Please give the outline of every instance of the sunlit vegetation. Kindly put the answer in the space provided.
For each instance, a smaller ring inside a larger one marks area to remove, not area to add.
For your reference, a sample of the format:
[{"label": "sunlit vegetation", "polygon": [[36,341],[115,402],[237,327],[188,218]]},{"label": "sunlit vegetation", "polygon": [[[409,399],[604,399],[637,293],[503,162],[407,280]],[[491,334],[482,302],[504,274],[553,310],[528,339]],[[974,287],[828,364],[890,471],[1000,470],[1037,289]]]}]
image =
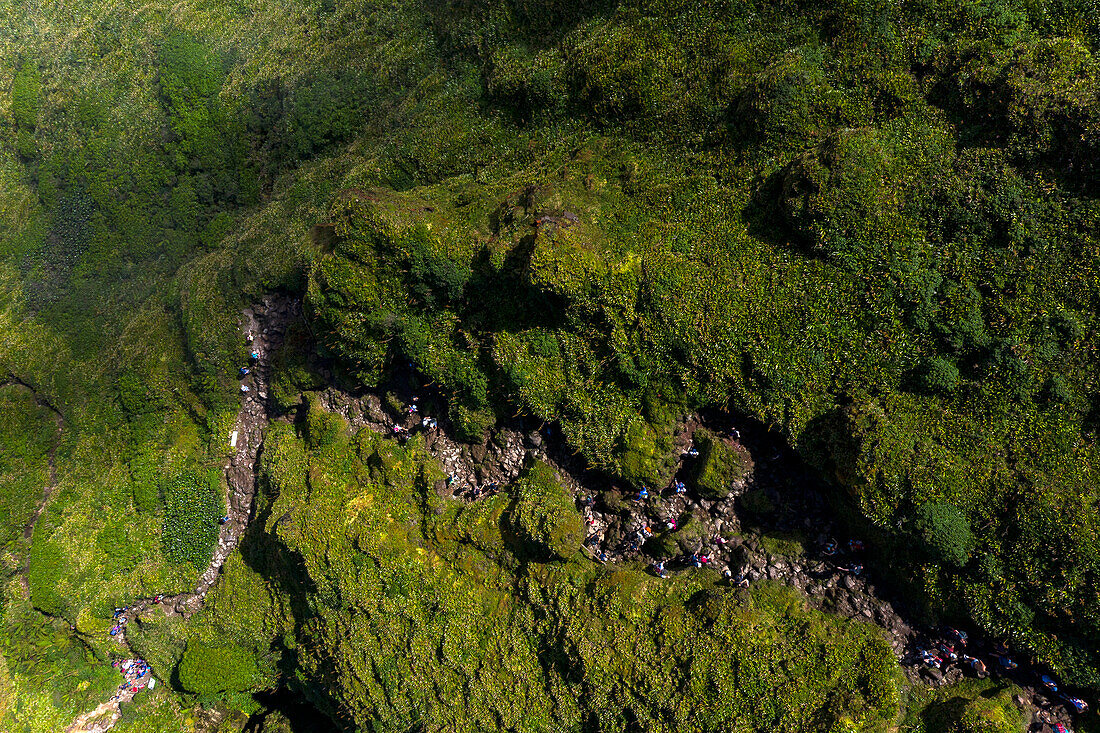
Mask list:
[{"label": "sunlit vegetation", "polygon": [[[55,732],[106,692],[112,609],[142,595],[188,589],[210,553],[223,489],[220,476],[237,407],[235,373],[247,354],[237,329],[239,308],[274,290],[303,298],[306,315],[276,359],[271,397],[286,411],[324,382],[307,357],[314,352],[346,387],[374,386],[409,368],[448,398],[446,421],[459,439],[476,443],[496,420],[518,414],[551,424],[588,463],[628,485],[662,486],[676,463],[676,425],[694,409],[738,409],[774,428],[834,485],[837,508],[893,561],[883,572],[934,621],[967,619],[1046,661],[1068,681],[1100,690],[1099,360],[1100,226],[1100,15],[1086,2],[684,2],[529,0],[490,3],[345,0],[121,6],[90,0],[34,5],[0,0],[0,530],[6,558],[0,641],[0,727]],[[580,729],[715,729],[735,722],[775,730],[886,729],[903,708],[889,651],[872,631],[809,611],[781,588],[729,594],[699,574],[662,585],[632,568],[599,570],[576,555],[577,523],[562,493],[538,467],[494,500],[434,515],[431,462],[348,431],[307,396],[298,437],[282,433],[265,450],[266,516],[201,615],[136,628],[132,637],[174,691],[134,704],[120,730],[175,730],[196,698],[253,711],[251,692],[290,682],[310,692],[323,711],[378,729],[472,729],[543,722]],[[1000,691],[969,689],[921,709],[925,730],[1011,730],[1016,724]],[[745,471],[744,457],[714,436],[701,435],[692,488],[718,497]],[[52,454],[57,476],[28,546],[22,531],[46,493]],[[236,672],[207,679],[201,667],[217,657]],[[469,696],[465,711],[441,701],[440,690]],[[767,496],[741,498],[760,515],[773,510]],[[514,690],[525,674],[541,686]]]}]

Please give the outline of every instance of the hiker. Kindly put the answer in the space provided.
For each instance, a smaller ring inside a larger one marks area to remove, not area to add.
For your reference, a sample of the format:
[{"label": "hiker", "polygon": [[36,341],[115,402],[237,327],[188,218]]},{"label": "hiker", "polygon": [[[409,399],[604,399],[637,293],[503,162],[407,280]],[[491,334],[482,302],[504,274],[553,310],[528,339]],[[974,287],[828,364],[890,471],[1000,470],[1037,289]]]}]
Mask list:
[{"label": "hiker", "polygon": [[864,544],[862,540],[856,539],[849,539],[848,546],[850,552],[862,552],[864,549]]},{"label": "hiker", "polygon": [[838,551],[838,544],[836,540],[831,538],[825,542],[822,550],[823,554],[830,557],[836,555]]},{"label": "hiker", "polygon": [[121,630],[121,626],[117,625],[114,625],[110,630],[110,635],[112,636],[116,636]]},{"label": "hiker", "polygon": [[700,555],[699,557],[699,561],[704,565],[709,564],[711,558],[707,555]]},{"label": "hiker", "polygon": [[837,568],[838,570],[850,573],[855,576],[861,575],[863,568],[862,564],[858,563],[854,563],[849,566],[842,566],[838,565]]},{"label": "hiker", "polygon": [[599,558],[601,562],[605,563],[609,560],[605,551],[601,551]]},{"label": "hiker", "polygon": [[725,545],[728,541],[720,534],[716,534],[713,539],[713,542],[721,547]]},{"label": "hiker", "polygon": [[686,493],[686,486],[683,481],[676,480],[673,485],[675,494],[680,495]]},{"label": "hiker", "polygon": [[963,654],[961,657],[961,661],[968,666],[980,678],[985,678],[988,674],[986,666],[981,659]]},{"label": "hiker", "polygon": [[637,499],[638,501],[642,501],[648,498],[649,494],[647,487],[643,486],[638,490]]},{"label": "hiker", "polygon": [[410,414],[414,414],[418,413],[418,405],[414,404],[410,404],[407,409],[408,413]]},{"label": "hiker", "polygon": [[1088,704],[1082,699],[1076,697],[1064,696],[1064,701],[1073,707],[1078,714],[1082,714],[1086,712],[1088,708]]},{"label": "hiker", "polygon": [[239,372],[239,377],[242,378],[246,377],[250,373],[250,369],[247,367],[240,367]]},{"label": "hiker", "polygon": [[928,666],[935,669],[941,669],[943,662],[937,655],[930,651],[926,650],[919,650],[919,654],[922,662]]},{"label": "hiker", "polygon": [[1041,675],[1041,681],[1044,686],[1050,691],[1054,693],[1058,693],[1058,687],[1056,682],[1053,678],[1048,675],[1043,674],[1045,675]]},{"label": "hiker", "polygon": [[242,384],[240,388],[241,392],[246,394],[250,392],[251,390],[249,386],[245,385]]},{"label": "hiker", "polygon": [[944,655],[947,661],[956,662],[958,659],[958,655],[955,651],[953,644],[941,642],[938,646],[938,648]]},{"label": "hiker", "polygon": [[731,428],[730,435],[735,440],[739,440],[741,436],[740,431],[736,428]]},{"label": "hiker", "polygon": [[995,655],[997,658],[999,667],[1003,671],[1010,671],[1016,669],[1019,665],[1006,655]]},{"label": "hiker", "polygon": [[668,577],[668,574],[666,570],[664,561],[659,561],[654,563],[652,567],[654,572],[658,577],[663,579]]},{"label": "hiker", "polygon": [[690,447],[685,453],[686,456],[693,457],[698,457],[699,451],[694,447]]},{"label": "hiker", "polygon": [[151,602],[155,604],[158,604],[162,602],[164,598],[164,594],[158,594],[153,597]]},{"label": "hiker", "polygon": [[669,531],[674,531],[678,528],[674,518],[669,518],[666,522],[666,529]]},{"label": "hiker", "polygon": [[226,515],[219,519],[219,524],[222,525],[226,524],[229,521],[230,517],[229,515]]},{"label": "hiker", "polygon": [[968,639],[968,634],[965,632],[954,628],[950,628],[946,630],[947,635],[963,646],[966,646]]},{"label": "hiker", "polygon": [[255,362],[260,359],[260,353],[256,350],[252,350],[249,355],[250,361]]},{"label": "hiker", "polygon": [[1064,724],[1060,723],[1055,723],[1052,729],[1053,733],[1073,733],[1066,728]]},{"label": "hiker", "polygon": [[733,576],[732,570],[727,566],[722,569],[722,577],[727,580],[732,582]]}]

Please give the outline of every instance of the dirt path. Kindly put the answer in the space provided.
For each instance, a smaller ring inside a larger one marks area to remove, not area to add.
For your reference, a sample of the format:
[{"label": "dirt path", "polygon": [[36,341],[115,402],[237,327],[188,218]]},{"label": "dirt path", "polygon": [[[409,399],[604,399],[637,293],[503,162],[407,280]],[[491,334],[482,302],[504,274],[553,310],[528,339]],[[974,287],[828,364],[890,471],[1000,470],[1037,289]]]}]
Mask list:
[{"label": "dirt path", "polygon": [[[251,516],[257,481],[255,466],[262,446],[268,418],[268,385],[271,372],[270,356],[281,345],[287,324],[297,316],[300,307],[297,301],[271,296],[259,305],[247,308],[242,313],[241,336],[252,335],[252,349],[257,355],[249,367],[250,372],[240,382],[248,391],[241,391],[242,401],[234,429],[236,440],[233,455],[225,466],[227,521],[221,524],[216,547],[209,564],[201,575],[192,591],[159,599],[159,604],[170,615],[181,615],[186,619],[202,608],[208,593],[215,584],[228,557],[237,546]],[[66,733],[103,733],[113,727],[121,716],[121,706],[132,700],[136,693],[128,684],[110,700],[81,715],[66,729]],[[125,611],[128,618],[137,619],[154,605],[151,599],[141,599]],[[116,638],[130,650],[124,628]]]}]

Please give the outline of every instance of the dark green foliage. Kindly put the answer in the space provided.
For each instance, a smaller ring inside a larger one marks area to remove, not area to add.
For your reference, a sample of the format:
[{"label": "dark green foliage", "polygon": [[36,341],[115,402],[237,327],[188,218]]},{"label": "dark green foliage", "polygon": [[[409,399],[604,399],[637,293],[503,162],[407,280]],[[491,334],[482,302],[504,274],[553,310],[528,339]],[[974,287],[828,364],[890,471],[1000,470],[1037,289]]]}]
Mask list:
[{"label": "dark green foliage", "polygon": [[694,441],[699,453],[693,472],[694,487],[700,496],[709,499],[722,499],[726,497],[737,482],[744,478],[751,468],[751,460],[743,449],[736,450],[718,436],[706,430],[695,431]]},{"label": "dark green foliage", "polygon": [[196,469],[184,472],[168,481],[165,486],[164,516],[161,533],[162,550],[166,559],[173,563],[191,563],[197,568],[203,568],[208,562],[216,544],[221,502],[216,492],[219,487],[218,474],[213,471],[200,471]]},{"label": "dark green foliage", "polygon": [[255,683],[258,671],[255,657],[245,649],[229,646],[216,646],[197,641],[188,644],[178,668],[179,684],[187,691],[207,696],[228,692],[239,692],[251,688]]},{"label": "dark green foliage", "polygon": [[11,91],[11,113],[16,126],[22,130],[33,131],[37,124],[41,101],[41,80],[36,63],[25,63],[15,75]]},{"label": "dark green foliage", "polygon": [[924,361],[918,368],[918,378],[921,389],[927,393],[944,395],[953,392],[958,386],[960,377],[958,368],[950,361],[942,358],[931,358]]},{"label": "dark green foliage", "polygon": [[913,532],[933,558],[938,561],[961,567],[968,561],[974,542],[969,522],[964,514],[955,506],[942,503],[928,503],[920,507],[911,521]]},{"label": "dark green foliage", "polygon": [[509,514],[513,529],[524,545],[526,553],[538,558],[571,559],[579,550],[585,534],[581,518],[569,493],[565,491],[549,466],[537,461],[524,472],[512,489],[515,498]]}]

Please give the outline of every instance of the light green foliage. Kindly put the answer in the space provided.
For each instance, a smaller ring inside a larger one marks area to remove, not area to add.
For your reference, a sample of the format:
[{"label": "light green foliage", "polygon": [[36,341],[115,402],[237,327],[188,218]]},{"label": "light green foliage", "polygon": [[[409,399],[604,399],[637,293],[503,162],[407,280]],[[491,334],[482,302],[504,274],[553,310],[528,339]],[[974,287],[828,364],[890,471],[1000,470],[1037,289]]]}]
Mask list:
[{"label": "light green foliage", "polygon": [[12,117],[17,127],[26,130],[32,130],[36,127],[41,104],[41,78],[35,63],[25,63],[15,75],[11,90],[11,111]]},{"label": "light green foliage", "polygon": [[718,436],[706,430],[700,429],[695,432],[693,439],[699,453],[693,473],[694,487],[702,497],[710,499],[722,499],[727,496],[736,482],[744,478],[751,466],[751,460],[744,449],[736,450]]},{"label": "light green foliage", "polygon": [[[416,723],[426,730],[540,729],[661,730],[711,730],[750,720],[767,720],[771,730],[833,730],[836,725],[884,731],[899,712],[900,675],[888,646],[876,630],[809,610],[792,590],[764,584],[750,593],[719,587],[709,573],[686,573],[664,582],[632,567],[606,568],[578,557],[579,517],[547,466],[536,464],[506,493],[467,506],[438,499],[422,475],[439,471],[412,439],[404,449],[364,430],[346,452],[326,450],[303,454],[304,443],[282,430],[264,459],[265,481],[280,485],[277,498],[266,500],[259,512],[274,551],[267,558],[272,576],[288,578],[282,590],[295,619],[297,654],[307,687],[318,701],[355,726],[397,731]],[[571,559],[549,561],[551,552],[512,552],[508,538],[517,529]]]},{"label": "light green foliage", "polygon": [[0,433],[0,543],[6,546],[18,538],[25,524],[30,518],[38,501],[42,498],[49,479],[47,460],[49,450],[57,440],[56,429],[53,413],[36,403],[33,395],[29,390],[17,385],[0,386],[0,414],[4,414],[4,429]]},{"label": "light green foliage", "polygon": [[958,683],[938,689],[909,714],[910,729],[918,733],[932,733],[937,730],[946,733],[1022,733],[1026,728],[1026,718],[1011,697],[1018,692],[1015,687],[991,681],[964,680]]},{"label": "light green foliage", "polygon": [[178,671],[180,683],[185,690],[203,695],[213,695],[219,693],[245,690],[252,687],[257,671],[256,661],[246,650],[229,646],[209,646],[200,642],[189,643],[179,666]]}]

